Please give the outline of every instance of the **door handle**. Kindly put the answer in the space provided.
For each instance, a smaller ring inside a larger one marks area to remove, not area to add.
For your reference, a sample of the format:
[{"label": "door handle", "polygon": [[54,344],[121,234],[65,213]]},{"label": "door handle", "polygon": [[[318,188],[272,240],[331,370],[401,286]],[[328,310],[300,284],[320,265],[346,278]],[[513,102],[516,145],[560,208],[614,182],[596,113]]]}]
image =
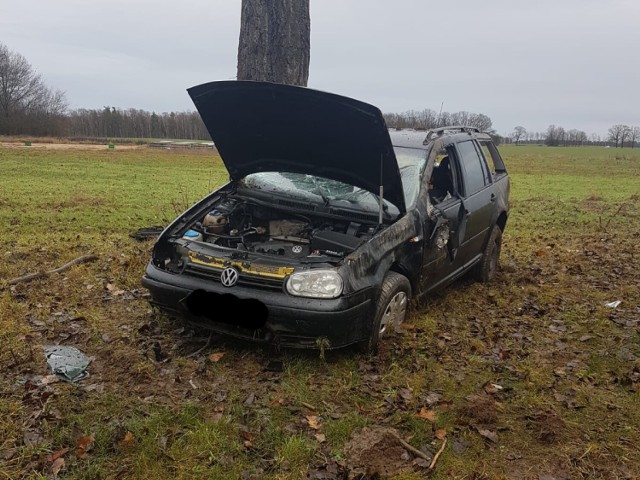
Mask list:
[{"label": "door handle", "polygon": [[491,193],[490,200],[491,202],[495,202],[496,197],[495,193]]}]

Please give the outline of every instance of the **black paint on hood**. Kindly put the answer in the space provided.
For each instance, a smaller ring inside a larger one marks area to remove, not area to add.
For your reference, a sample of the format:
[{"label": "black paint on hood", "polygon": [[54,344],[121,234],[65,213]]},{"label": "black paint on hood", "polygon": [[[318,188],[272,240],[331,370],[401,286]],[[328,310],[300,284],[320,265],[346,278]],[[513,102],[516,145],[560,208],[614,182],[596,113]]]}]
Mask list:
[{"label": "black paint on hood", "polygon": [[379,194],[380,179],[383,179],[384,197],[404,214],[405,206],[400,173],[387,128],[380,110],[374,106],[349,98],[306,88],[261,82],[239,81],[221,81],[191,87],[188,91],[212,138],[233,180],[238,180],[249,174],[264,171],[280,171],[304,173],[336,180]]}]

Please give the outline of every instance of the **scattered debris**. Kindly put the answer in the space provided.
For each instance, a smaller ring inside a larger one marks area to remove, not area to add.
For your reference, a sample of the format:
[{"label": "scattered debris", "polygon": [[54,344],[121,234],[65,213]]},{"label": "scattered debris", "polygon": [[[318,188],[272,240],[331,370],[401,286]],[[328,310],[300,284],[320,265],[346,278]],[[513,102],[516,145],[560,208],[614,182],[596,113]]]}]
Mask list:
[{"label": "scattered debris", "polygon": [[618,307],[622,302],[620,300],[616,300],[616,301],[609,302],[604,304],[606,307],[614,309]]},{"label": "scattered debris", "polygon": [[7,285],[13,285],[24,282],[28,282],[41,277],[49,276],[53,274],[60,273],[67,270],[73,266],[78,264],[91,262],[96,261],[99,257],[96,255],[86,255],[77,258],[69,262],[58,268],[47,271],[33,273],[18,277],[7,281]]},{"label": "scattered debris", "polygon": [[62,380],[70,382],[75,382],[84,378],[88,375],[86,370],[91,360],[79,350],[74,347],[56,346],[45,347],[45,355],[49,369]]},{"label": "scattered debris", "polygon": [[163,226],[156,225],[156,226],[145,227],[129,233],[129,237],[133,238],[138,241],[143,241],[157,238],[161,234],[164,229]]},{"label": "scattered debris", "polygon": [[440,456],[444,450],[447,444],[447,440],[445,437],[440,448],[434,457],[430,465],[429,466],[430,471],[434,468],[437,461]]}]

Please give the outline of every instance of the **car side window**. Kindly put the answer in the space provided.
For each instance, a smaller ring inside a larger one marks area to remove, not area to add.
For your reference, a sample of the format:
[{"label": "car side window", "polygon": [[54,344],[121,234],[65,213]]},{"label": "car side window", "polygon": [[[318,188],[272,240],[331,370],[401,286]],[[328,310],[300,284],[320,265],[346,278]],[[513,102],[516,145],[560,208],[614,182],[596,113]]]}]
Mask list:
[{"label": "car side window", "polygon": [[484,188],[490,182],[488,168],[484,160],[481,156],[477,147],[474,141],[465,141],[457,144],[456,146],[460,159],[462,165],[465,189],[466,196],[470,196]]},{"label": "car side window", "polygon": [[440,203],[456,196],[458,183],[457,178],[458,178],[456,166],[454,161],[456,157],[455,152],[452,147],[447,147],[439,151],[436,155],[434,167],[429,183],[429,192],[432,200],[436,203]]},{"label": "car side window", "polygon": [[489,167],[491,173],[494,177],[498,172],[498,174],[507,172],[503,161],[497,149],[493,143],[488,141],[480,141],[483,153]]}]

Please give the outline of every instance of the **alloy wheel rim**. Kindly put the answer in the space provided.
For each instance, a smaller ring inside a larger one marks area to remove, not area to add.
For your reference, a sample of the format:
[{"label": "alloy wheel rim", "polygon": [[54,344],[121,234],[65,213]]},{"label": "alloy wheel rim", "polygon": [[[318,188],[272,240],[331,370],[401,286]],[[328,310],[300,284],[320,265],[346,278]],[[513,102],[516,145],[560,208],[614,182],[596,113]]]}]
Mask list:
[{"label": "alloy wheel rim", "polygon": [[381,335],[385,333],[389,326],[398,325],[403,321],[406,313],[407,305],[407,296],[405,292],[402,291],[395,294],[389,302],[382,316],[379,333]]}]

